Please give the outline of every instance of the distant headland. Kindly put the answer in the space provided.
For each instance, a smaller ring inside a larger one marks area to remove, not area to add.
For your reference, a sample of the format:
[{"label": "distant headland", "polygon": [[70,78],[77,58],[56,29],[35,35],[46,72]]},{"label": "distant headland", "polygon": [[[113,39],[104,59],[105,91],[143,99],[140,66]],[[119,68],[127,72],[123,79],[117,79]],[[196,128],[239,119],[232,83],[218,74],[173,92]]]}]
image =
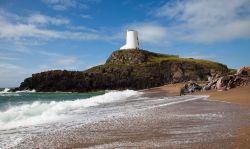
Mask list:
[{"label": "distant headland", "polygon": [[120,50],[115,51],[110,55],[105,64],[94,67],[84,71],[78,71],[56,70],[43,72],[34,74],[30,77],[25,79],[18,88],[13,89],[13,91],[22,90],[35,90],[39,92],[52,92],[56,91],[77,92],[85,92],[103,90],[113,90],[132,89],[136,90],[149,88],[164,85],[164,84],[182,82],[191,80],[200,81],[208,80],[208,78],[220,74],[224,74],[230,71],[226,65],[219,63],[206,60],[187,58],[181,58],[176,55],[172,55],[156,53],[140,49],[139,44],[138,32],[134,30],[127,30],[126,40],[126,44],[120,48]]},{"label": "distant headland", "polygon": [[134,49],[129,49],[125,50],[119,50],[115,51],[110,55],[105,64],[94,67],[84,71],[78,71],[56,70],[32,74],[32,77],[26,78],[19,87],[13,90],[32,90],[34,89],[38,92],[52,92],[56,91],[85,92],[101,90],[111,90],[134,89],[136,90],[149,88],[159,86],[170,83],[174,83],[192,80],[205,81],[210,77],[219,74],[228,73],[229,71],[226,65],[206,60],[201,60],[189,58],[181,58],[175,55],[171,55],[155,53],[144,50]]}]

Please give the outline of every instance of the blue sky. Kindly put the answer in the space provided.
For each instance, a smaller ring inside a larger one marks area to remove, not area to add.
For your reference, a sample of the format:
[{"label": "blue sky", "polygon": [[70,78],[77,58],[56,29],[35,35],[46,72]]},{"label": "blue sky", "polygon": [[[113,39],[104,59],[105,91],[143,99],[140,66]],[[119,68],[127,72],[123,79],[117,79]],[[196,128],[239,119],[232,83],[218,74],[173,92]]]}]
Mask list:
[{"label": "blue sky", "polygon": [[221,62],[227,65],[231,68],[238,68],[242,66],[250,65],[250,0],[175,0],[80,0],[43,0],[39,1],[23,0],[0,0],[0,87],[11,87],[18,86],[23,79],[37,72],[56,69],[79,70],[83,70],[99,64],[103,64],[112,51],[120,48],[125,42],[125,37],[126,29],[134,29],[138,31],[141,48],[156,52],[179,55],[183,57],[189,57],[205,59]]}]

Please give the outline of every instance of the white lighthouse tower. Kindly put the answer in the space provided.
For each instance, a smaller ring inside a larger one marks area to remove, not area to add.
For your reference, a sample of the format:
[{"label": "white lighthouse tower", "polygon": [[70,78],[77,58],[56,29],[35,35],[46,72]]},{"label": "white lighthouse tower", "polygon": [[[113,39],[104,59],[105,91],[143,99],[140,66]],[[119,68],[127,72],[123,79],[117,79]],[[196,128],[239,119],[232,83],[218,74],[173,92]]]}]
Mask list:
[{"label": "white lighthouse tower", "polygon": [[138,36],[138,32],[134,30],[127,30],[126,43],[125,45],[120,48],[121,50],[124,49],[139,49],[139,43]]}]

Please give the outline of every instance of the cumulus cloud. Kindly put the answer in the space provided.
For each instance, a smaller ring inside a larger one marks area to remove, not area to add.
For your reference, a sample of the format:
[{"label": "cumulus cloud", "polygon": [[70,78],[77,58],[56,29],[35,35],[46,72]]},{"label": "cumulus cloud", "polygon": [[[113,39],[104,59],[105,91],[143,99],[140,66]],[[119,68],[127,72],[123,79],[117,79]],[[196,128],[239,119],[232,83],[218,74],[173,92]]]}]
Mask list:
[{"label": "cumulus cloud", "polygon": [[188,0],[186,1],[172,1],[168,2],[164,5],[154,11],[154,15],[158,17],[162,17],[172,22],[172,23],[165,26],[177,40],[181,40],[195,42],[207,43],[221,41],[226,41],[241,38],[250,38],[250,32],[249,28],[250,24],[250,1],[248,0],[210,0],[198,0],[200,1],[192,0]]}]

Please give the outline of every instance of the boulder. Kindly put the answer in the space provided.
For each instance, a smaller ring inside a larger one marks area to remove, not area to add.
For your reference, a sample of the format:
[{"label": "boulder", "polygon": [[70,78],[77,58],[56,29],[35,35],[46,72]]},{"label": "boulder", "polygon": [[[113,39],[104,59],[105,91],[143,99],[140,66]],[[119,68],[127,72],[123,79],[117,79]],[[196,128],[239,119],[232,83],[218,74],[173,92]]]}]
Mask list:
[{"label": "boulder", "polygon": [[241,67],[241,68],[237,70],[236,75],[246,76],[250,76],[250,66],[244,66],[246,67]]},{"label": "boulder", "polygon": [[197,85],[199,84],[192,82],[194,81],[190,81],[190,82],[186,84],[182,87],[180,91],[180,95],[183,95],[187,93],[192,93],[197,91],[201,91],[202,87],[203,86]]},{"label": "boulder", "polygon": [[228,81],[229,81],[229,77],[225,76],[221,77],[220,77],[216,83],[216,89],[219,90],[226,90]]}]

